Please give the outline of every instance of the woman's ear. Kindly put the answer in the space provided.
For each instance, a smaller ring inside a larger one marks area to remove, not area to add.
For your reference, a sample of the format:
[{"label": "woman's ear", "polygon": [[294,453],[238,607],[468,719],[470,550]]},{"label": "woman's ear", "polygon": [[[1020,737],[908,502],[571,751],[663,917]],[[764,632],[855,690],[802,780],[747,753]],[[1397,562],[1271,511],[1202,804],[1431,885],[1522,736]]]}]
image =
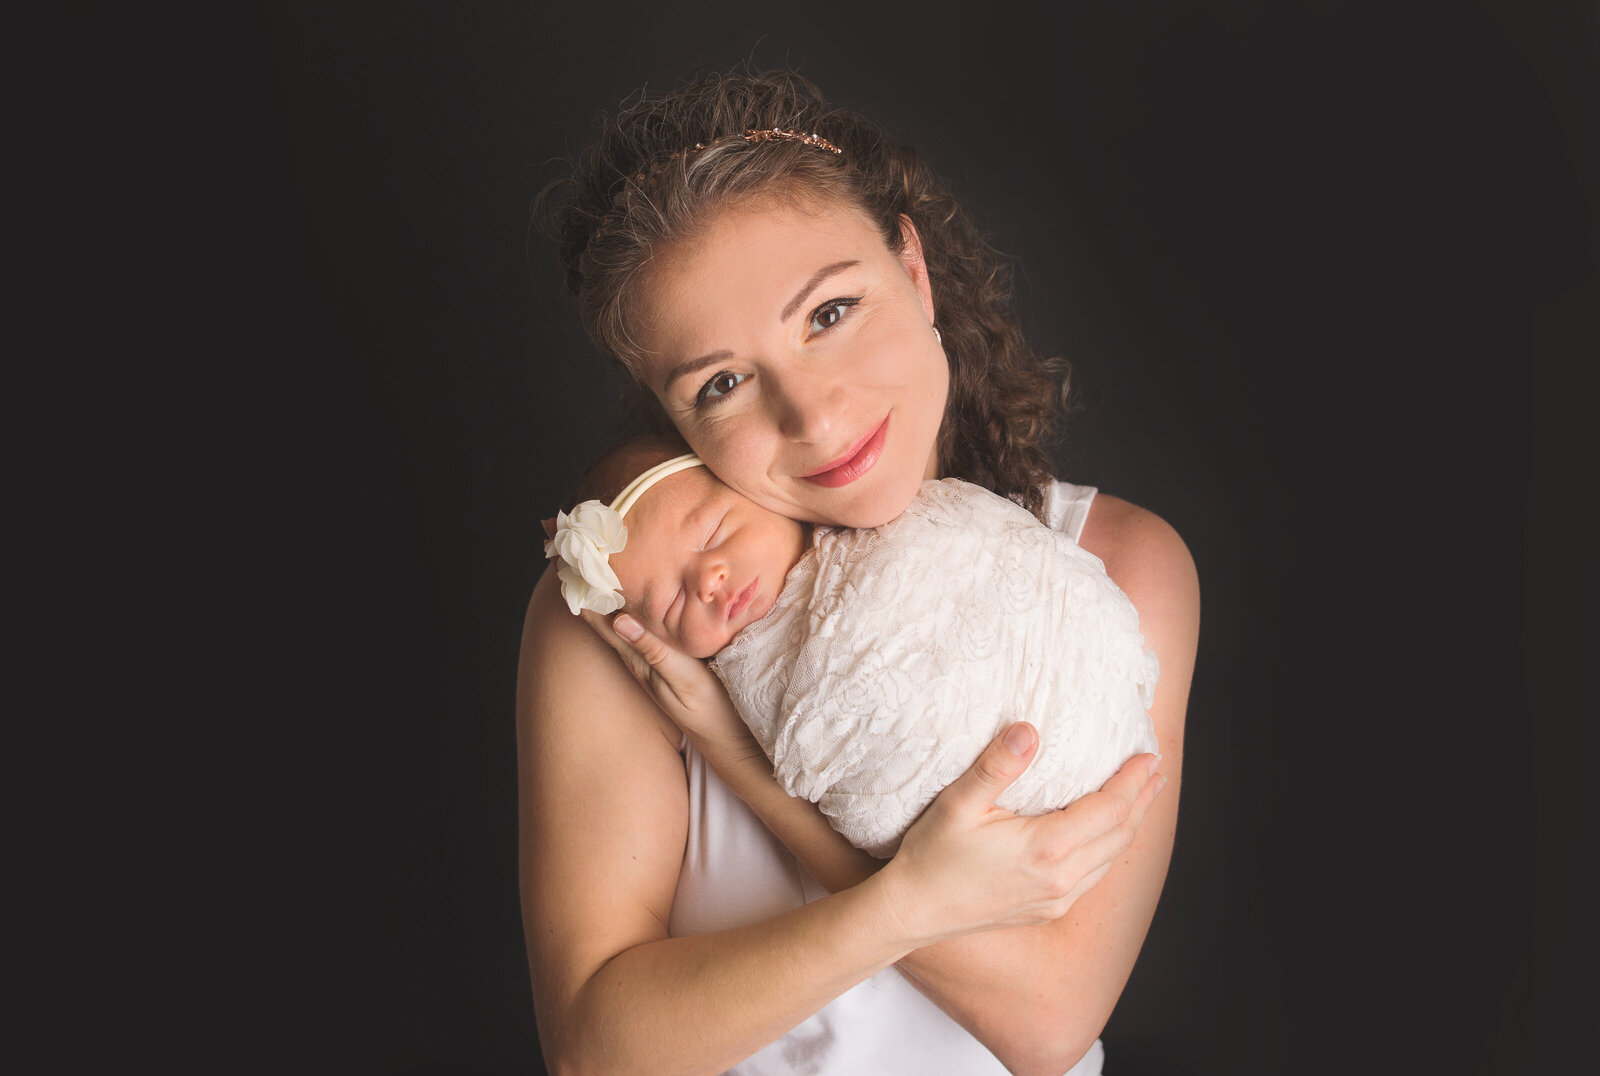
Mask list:
[{"label": "woman's ear", "polygon": [[930,325],[935,324],[936,316],[930,282],[924,258],[920,236],[909,216],[902,214],[898,218],[902,242],[899,257],[918,292]]}]

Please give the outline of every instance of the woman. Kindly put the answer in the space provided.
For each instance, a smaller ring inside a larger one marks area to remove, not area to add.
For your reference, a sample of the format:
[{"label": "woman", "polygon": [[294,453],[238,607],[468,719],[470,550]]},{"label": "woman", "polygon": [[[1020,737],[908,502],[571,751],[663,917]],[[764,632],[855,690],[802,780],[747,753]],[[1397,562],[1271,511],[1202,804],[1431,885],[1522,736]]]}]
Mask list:
[{"label": "woman", "polygon": [[1192,562],[1177,535],[1149,512],[1051,480],[1041,443],[1056,395],[1052,373],[1023,343],[996,260],[934,177],[863,118],[829,108],[805,80],[782,74],[709,78],[634,107],[609,126],[544,205],[588,328],[624,365],[717,476],[766,507],[809,522],[872,527],[898,515],[924,478],[953,474],[1016,498],[1047,522],[1073,530],[1133,601],[1163,671],[1151,714],[1164,757],[1138,756],[1102,790],[1053,815],[1019,820],[991,804],[1028,764],[1038,742],[1029,725],[1012,727],[913,825],[896,857],[882,867],[838,838],[811,805],[785,796],[710,672],[645,634],[629,617],[572,619],[549,571],[534,590],[525,622],[518,700],[524,918],[542,1044],[552,1071],[747,1072],[1099,1072],[1098,1036],[1131,970],[1161,891],[1175,828],[1184,711],[1197,634],[1198,594]]}]

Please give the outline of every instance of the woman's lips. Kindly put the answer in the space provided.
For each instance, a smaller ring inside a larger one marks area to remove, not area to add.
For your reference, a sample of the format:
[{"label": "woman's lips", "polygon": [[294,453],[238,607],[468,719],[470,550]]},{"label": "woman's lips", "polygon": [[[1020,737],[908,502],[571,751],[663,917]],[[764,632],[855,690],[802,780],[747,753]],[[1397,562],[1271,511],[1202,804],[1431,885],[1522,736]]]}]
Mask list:
[{"label": "woman's lips", "polygon": [[734,600],[727,608],[727,618],[730,622],[749,605],[756,593],[758,580],[753,580]]},{"label": "woman's lips", "polygon": [[887,415],[879,426],[849,450],[845,455],[817,470],[801,477],[820,486],[831,488],[843,486],[852,482],[868,471],[881,455],[886,439],[888,420]]}]

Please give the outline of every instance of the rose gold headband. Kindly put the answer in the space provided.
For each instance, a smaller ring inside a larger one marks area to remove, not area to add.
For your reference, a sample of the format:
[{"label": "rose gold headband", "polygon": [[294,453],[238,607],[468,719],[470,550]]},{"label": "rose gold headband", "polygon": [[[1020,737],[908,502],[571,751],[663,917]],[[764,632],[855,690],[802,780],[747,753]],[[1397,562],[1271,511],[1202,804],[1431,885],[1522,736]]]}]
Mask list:
[{"label": "rose gold headband", "polygon": [[[692,148],[670,154],[667,158],[650,168],[651,173],[664,162],[685,158],[709,148],[733,140],[741,140],[752,144],[774,141],[791,141],[818,148],[842,157],[842,150],[831,142],[817,134],[775,127],[770,129],[746,129],[743,133],[718,137],[707,143],[697,142]],[[645,180],[647,172],[637,173],[636,179],[641,183]]]}]

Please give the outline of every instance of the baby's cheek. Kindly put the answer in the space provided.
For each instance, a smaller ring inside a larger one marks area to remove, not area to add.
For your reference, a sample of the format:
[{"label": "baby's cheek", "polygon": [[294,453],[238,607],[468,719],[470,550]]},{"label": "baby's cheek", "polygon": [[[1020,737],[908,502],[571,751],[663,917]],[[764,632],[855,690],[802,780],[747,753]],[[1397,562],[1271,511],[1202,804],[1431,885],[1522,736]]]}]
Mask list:
[{"label": "baby's cheek", "polygon": [[675,641],[673,645],[688,655],[702,659],[708,659],[725,647],[730,640],[726,632],[720,632],[709,629],[705,629]]}]

